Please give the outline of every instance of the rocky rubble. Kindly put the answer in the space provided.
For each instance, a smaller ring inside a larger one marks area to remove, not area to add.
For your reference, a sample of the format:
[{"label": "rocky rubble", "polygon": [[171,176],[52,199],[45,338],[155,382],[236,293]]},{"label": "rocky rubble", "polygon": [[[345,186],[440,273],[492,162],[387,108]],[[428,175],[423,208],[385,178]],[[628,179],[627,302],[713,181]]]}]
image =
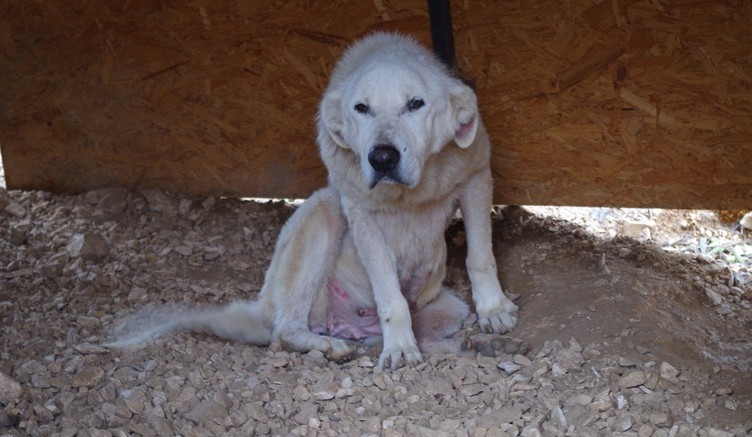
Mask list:
[{"label": "rocky rubble", "polygon": [[[121,189],[104,189],[77,196],[60,196],[42,192],[0,192],[0,274],[0,436],[206,436],[210,435],[389,436],[568,436],[741,437],[752,432],[749,376],[724,363],[713,364],[693,358],[667,360],[660,350],[637,345],[634,328],[618,326],[618,335],[585,342],[583,334],[542,341],[527,356],[430,356],[424,364],[392,372],[375,370],[377,351],[363,347],[355,360],[340,365],[328,361],[319,353],[287,353],[228,342],[200,334],[183,334],[161,339],[140,350],[111,351],[101,346],[121,318],[140,309],[175,304],[211,304],[252,297],[259,288],[280,226],[293,210],[282,203],[259,204],[234,200],[180,198],[160,192],[131,193]],[[719,294],[706,296],[711,305],[727,305],[737,317],[748,314],[747,298],[732,289],[718,289],[719,281],[699,278],[697,286]],[[524,304],[521,316],[534,326],[514,333],[524,338],[545,315]],[[524,225],[511,224],[510,240],[532,231]],[[534,254],[541,262],[555,262],[553,250]],[[452,267],[449,281],[459,288],[467,287]],[[695,308],[724,318],[712,306]],[[531,271],[544,265],[530,261],[526,268]],[[635,245],[624,258],[637,257]],[[572,314],[561,314],[559,322],[567,322]],[[465,331],[477,329],[469,319]]]},{"label": "rocky rubble", "polygon": [[[374,371],[374,360],[367,355],[341,366],[327,361],[320,353],[297,354],[218,344],[202,345],[192,340],[159,343],[152,348],[148,359],[67,350],[55,361],[31,359],[19,366],[14,378],[28,389],[25,397],[11,409],[22,417],[10,435],[27,431],[31,435],[130,435],[307,435],[540,436],[744,436],[750,429],[752,422],[719,428],[706,424],[720,410],[737,411],[750,408],[750,403],[734,399],[732,387],[711,385],[710,378],[695,367],[677,368],[670,363],[602,356],[596,344],[582,347],[573,338],[567,346],[552,340],[532,357],[463,357],[436,355],[417,367],[390,372]],[[509,369],[508,362],[520,363]]]}]

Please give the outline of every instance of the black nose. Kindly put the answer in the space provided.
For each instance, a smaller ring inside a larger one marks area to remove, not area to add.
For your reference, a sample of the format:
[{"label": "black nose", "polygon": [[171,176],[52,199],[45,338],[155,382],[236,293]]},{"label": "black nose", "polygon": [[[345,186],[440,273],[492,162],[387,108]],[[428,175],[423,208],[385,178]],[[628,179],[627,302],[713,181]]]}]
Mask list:
[{"label": "black nose", "polygon": [[395,169],[400,160],[400,153],[393,145],[385,144],[381,144],[373,147],[368,156],[369,162],[375,171],[382,173],[386,173]]}]

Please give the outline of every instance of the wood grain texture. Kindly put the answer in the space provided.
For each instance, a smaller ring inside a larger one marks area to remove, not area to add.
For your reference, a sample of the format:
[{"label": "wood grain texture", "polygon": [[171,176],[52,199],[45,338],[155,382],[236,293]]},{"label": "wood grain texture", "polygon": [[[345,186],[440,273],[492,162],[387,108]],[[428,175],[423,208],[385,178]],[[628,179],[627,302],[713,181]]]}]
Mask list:
[{"label": "wood grain texture", "polygon": [[[115,3],[98,0],[6,0],[0,4],[0,143],[9,188],[78,192],[112,184],[135,189],[151,187],[207,195],[302,198],[325,183],[325,172],[316,154],[314,126],[315,109],[330,69],[348,42],[375,29],[396,29],[430,41],[426,1],[239,1],[225,0],[185,2],[142,0]],[[473,79],[494,148],[492,165],[496,179],[496,202],[509,204],[598,205],[733,209],[752,208],[752,10],[749,1],[584,0],[507,2],[465,0],[452,3],[458,66],[464,76]]]}]

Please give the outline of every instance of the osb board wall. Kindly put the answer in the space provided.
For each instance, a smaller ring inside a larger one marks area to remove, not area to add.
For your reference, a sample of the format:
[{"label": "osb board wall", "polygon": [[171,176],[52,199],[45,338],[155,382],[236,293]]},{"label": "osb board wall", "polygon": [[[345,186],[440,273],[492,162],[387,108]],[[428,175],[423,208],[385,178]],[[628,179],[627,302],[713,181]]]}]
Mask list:
[{"label": "osb board wall", "polygon": [[[348,1],[136,0],[117,2],[97,0],[6,0],[0,3],[0,139],[8,187],[73,192],[114,184],[131,188],[150,187],[201,194],[302,198],[326,182],[316,151],[313,118],[329,70],[347,42],[376,28],[397,29],[429,42],[426,1]],[[498,203],[731,208],[752,208],[752,13],[749,1],[583,0],[477,1],[452,2],[457,61],[463,75],[475,81],[484,118],[494,144],[493,165]]]}]

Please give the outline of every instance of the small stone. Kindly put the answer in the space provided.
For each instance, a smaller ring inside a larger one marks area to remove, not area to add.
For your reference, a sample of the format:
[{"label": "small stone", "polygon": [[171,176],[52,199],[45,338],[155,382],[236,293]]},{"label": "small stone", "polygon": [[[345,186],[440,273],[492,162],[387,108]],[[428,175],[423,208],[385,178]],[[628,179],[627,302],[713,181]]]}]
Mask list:
[{"label": "small stone", "polygon": [[714,428],[706,428],[705,431],[707,437],[734,437],[733,433],[718,429]]},{"label": "small stone", "polygon": [[11,226],[9,234],[9,239],[10,243],[16,246],[19,246],[23,244],[27,241],[30,224],[28,220],[22,222]]},{"label": "small stone", "polygon": [[375,386],[382,390],[386,390],[387,386],[387,384],[383,374],[376,374],[372,379]]},{"label": "small stone", "polygon": [[[437,430],[411,423],[408,423],[406,429],[407,433],[412,436],[427,437],[449,437],[452,435],[444,431]],[[380,429],[372,434],[374,435],[380,435],[376,432],[382,431]],[[372,435],[370,434],[362,434],[365,435]]]},{"label": "small stone", "polygon": [[523,355],[515,355],[513,359],[514,363],[515,363],[522,366],[527,367],[532,365],[532,361]]},{"label": "small stone", "polygon": [[579,394],[569,398],[564,404],[570,406],[575,405],[586,406],[591,404],[592,400],[592,396],[585,394]]},{"label": "small stone", "polygon": [[533,373],[533,377],[536,378],[540,377],[544,375],[549,372],[550,368],[548,364],[544,362],[538,367],[536,369]]},{"label": "small stone", "polygon": [[307,353],[306,352],[306,357],[313,360],[317,360],[324,359],[325,357],[324,353],[322,351],[316,350],[312,350]]},{"label": "small stone", "polygon": [[752,230],[752,211],[749,212],[748,212],[739,220],[739,224],[744,228],[748,230]]},{"label": "small stone", "polygon": [[714,291],[718,294],[722,296],[728,296],[730,292],[730,289],[728,285],[724,284],[718,284],[710,291]]},{"label": "small stone", "polygon": [[316,419],[318,414],[318,405],[314,403],[305,403],[300,409],[298,413],[293,416],[293,420],[297,423],[301,425],[306,425],[310,423],[312,419]]},{"label": "small stone", "polygon": [[647,380],[645,373],[642,371],[633,371],[623,377],[619,380],[619,386],[622,388],[628,388],[637,387],[644,384]]},{"label": "small stone", "polygon": [[598,414],[590,408],[584,406],[577,405],[566,408],[565,416],[568,426],[573,426],[578,429],[588,426],[598,418]]},{"label": "small stone", "polygon": [[637,366],[642,364],[643,363],[639,360],[634,359],[629,357],[620,357],[619,360],[619,366],[621,367],[632,368],[637,367]]},{"label": "small stone", "polygon": [[[752,273],[745,271],[738,271],[733,273],[733,277],[734,285],[737,289],[743,288],[749,284],[752,284]],[[733,286],[732,289],[733,291]]]},{"label": "small stone", "polygon": [[102,260],[109,254],[110,250],[109,246],[102,236],[88,232],[83,234],[77,234],[72,237],[69,243],[66,247],[66,251],[72,258],[81,258],[85,260],[97,262]]},{"label": "small stone", "polygon": [[737,411],[737,404],[735,400],[731,399],[727,399],[724,403],[724,407],[729,410],[733,411]]},{"label": "small stone", "polygon": [[145,406],[145,392],[141,389],[137,389],[135,390],[124,390],[119,394],[125,401],[126,407],[134,414],[139,415],[143,413]]},{"label": "small stone", "polygon": [[642,425],[638,430],[638,436],[641,437],[651,437],[655,431],[654,428],[648,425]]},{"label": "small stone", "polygon": [[624,236],[642,241],[651,239],[651,234],[654,224],[646,221],[626,221],[622,223],[621,232]]},{"label": "small stone", "polygon": [[486,428],[496,427],[503,423],[512,423],[520,419],[522,415],[522,410],[517,407],[506,406],[499,409],[491,409],[477,419],[477,425]]},{"label": "small stone", "polygon": [[187,413],[185,417],[196,425],[200,425],[218,419],[222,419],[229,414],[229,407],[224,399],[223,399],[218,395],[213,398],[204,400],[202,401]]},{"label": "small stone", "polygon": [[26,215],[26,210],[23,206],[12,199],[9,194],[4,188],[0,187],[1,190],[0,195],[0,211],[3,211],[17,218],[20,218]]},{"label": "small stone", "polygon": [[375,365],[371,359],[371,358],[367,356],[363,356],[357,360],[357,365],[358,367],[367,368],[373,368]]},{"label": "small stone", "polygon": [[472,384],[470,385],[465,385],[460,389],[460,393],[466,397],[476,396],[484,391],[485,386],[481,384]]},{"label": "small stone", "polygon": [[174,206],[171,198],[159,189],[147,189],[142,191],[139,193],[146,198],[150,212],[151,211],[164,214],[167,217],[171,217],[177,215],[177,211]]},{"label": "small stone", "polygon": [[46,423],[50,422],[54,419],[54,415],[48,410],[41,405],[36,405],[32,408],[36,416],[37,420],[41,423]]},{"label": "small stone", "polygon": [[582,364],[584,360],[582,353],[567,348],[565,349],[561,349],[556,352],[553,360],[566,369],[580,369]]},{"label": "small stone", "polygon": [[497,367],[502,370],[509,375],[513,374],[521,369],[523,367],[520,365],[512,362],[504,361],[506,362],[501,362],[497,364]]},{"label": "small stone", "polygon": [[566,374],[567,370],[563,367],[557,363],[554,363],[551,368],[551,371],[554,376],[562,376]]},{"label": "small stone", "polygon": [[730,291],[734,297],[743,297],[746,291],[741,288],[736,286],[733,287],[731,287]]},{"label": "small stone", "polygon": [[733,308],[729,305],[725,303],[723,303],[715,309],[715,312],[720,315],[728,315],[733,313]]},{"label": "small stone", "polygon": [[705,295],[714,306],[718,306],[724,303],[724,299],[720,294],[709,288],[705,288]]},{"label": "small stone", "polygon": [[340,384],[340,387],[344,389],[348,389],[353,388],[354,384],[353,379],[349,376],[345,376],[347,377],[343,378]]},{"label": "small stone", "polygon": [[12,403],[21,396],[23,391],[21,385],[17,382],[8,376],[1,372],[0,373],[0,404],[8,405]]},{"label": "small stone", "polygon": [[193,254],[193,250],[189,247],[185,245],[179,245],[175,247],[174,246],[174,251],[183,256],[189,256]]},{"label": "small stone", "polygon": [[110,220],[114,220],[120,218],[127,205],[127,190],[120,187],[115,187],[111,188],[106,188],[87,193],[86,196],[87,202],[96,201],[96,205],[92,214],[95,220],[99,222]]},{"label": "small stone", "polygon": [[240,255],[235,257],[230,260],[229,265],[233,270],[244,271],[250,269],[254,264],[254,259],[247,255]]},{"label": "small stone", "polygon": [[353,396],[357,393],[355,389],[351,388],[341,388],[336,391],[335,396],[336,398],[340,399],[349,397]]},{"label": "small stone", "polygon": [[318,391],[313,393],[313,398],[317,400],[330,400],[335,398],[336,393],[332,391],[324,390],[322,391]]},{"label": "small stone", "polygon": [[650,417],[649,419],[651,424],[657,427],[666,427],[669,423],[669,416],[665,413],[660,412],[650,413]]},{"label": "small stone", "polygon": [[271,366],[275,368],[281,368],[287,366],[290,362],[288,358],[283,357],[279,357],[277,358],[273,358],[270,362]]},{"label": "small stone", "polygon": [[503,407],[497,411],[497,417],[500,423],[511,423],[517,420],[521,417],[522,413],[521,409],[517,407]]},{"label": "small stone", "polygon": [[306,387],[299,385],[293,389],[292,393],[293,399],[300,401],[306,401],[310,399],[311,398],[311,394]]},{"label": "small stone", "polygon": [[629,402],[627,398],[623,395],[618,395],[616,398],[616,404],[618,410],[621,410],[629,408]]},{"label": "small stone", "polygon": [[85,367],[74,376],[70,384],[74,387],[93,387],[104,381],[105,377],[105,372],[101,367],[89,366]]},{"label": "small stone", "polygon": [[662,362],[659,368],[660,374],[661,377],[672,382],[676,382],[676,379],[679,374],[679,370],[667,362]]},{"label": "small stone", "polygon": [[550,414],[551,420],[555,422],[559,427],[566,428],[567,426],[567,421],[565,416],[561,407],[557,405],[552,410],[551,408]]},{"label": "small stone", "polygon": [[52,256],[47,262],[41,265],[40,270],[43,275],[48,278],[53,279],[62,276],[64,268],[68,261],[70,257],[66,252],[62,252]]},{"label": "small stone", "polygon": [[446,419],[441,422],[439,426],[439,430],[451,433],[452,435],[456,435],[456,432],[462,425],[460,421],[452,419]]},{"label": "small stone", "polygon": [[716,395],[721,396],[727,396],[733,394],[733,389],[729,387],[718,387],[714,392]]},{"label": "small stone", "polygon": [[627,416],[623,416],[616,419],[613,424],[613,429],[618,432],[624,432],[632,428],[633,422],[631,416]]},{"label": "small stone", "polygon": [[613,406],[611,400],[606,397],[602,397],[593,401],[592,405],[590,406],[598,411],[605,411],[611,409]]},{"label": "small stone", "polygon": [[187,411],[191,403],[195,400],[197,393],[193,387],[187,386],[179,392],[177,398],[173,402],[175,403],[178,410],[183,412]]}]

